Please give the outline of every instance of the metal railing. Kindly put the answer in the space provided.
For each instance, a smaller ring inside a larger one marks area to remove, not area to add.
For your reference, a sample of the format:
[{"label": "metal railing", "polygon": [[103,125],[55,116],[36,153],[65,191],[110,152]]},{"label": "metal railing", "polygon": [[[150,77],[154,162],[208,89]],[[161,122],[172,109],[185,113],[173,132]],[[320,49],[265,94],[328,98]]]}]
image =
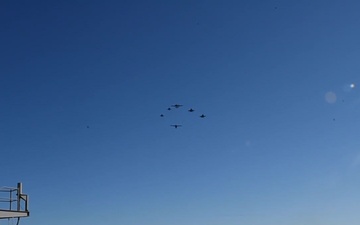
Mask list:
[{"label": "metal railing", "polygon": [[20,183],[19,182],[16,188],[12,187],[0,187],[0,210],[3,210],[28,212],[28,195],[22,193],[22,184]]}]

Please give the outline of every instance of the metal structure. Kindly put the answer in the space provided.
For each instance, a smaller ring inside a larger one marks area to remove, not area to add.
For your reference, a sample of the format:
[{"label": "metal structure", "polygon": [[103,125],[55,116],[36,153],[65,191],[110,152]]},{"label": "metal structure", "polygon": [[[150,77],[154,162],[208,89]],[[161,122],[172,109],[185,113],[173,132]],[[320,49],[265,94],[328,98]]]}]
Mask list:
[{"label": "metal structure", "polygon": [[12,187],[0,187],[0,219],[17,219],[16,225],[17,224],[18,225],[19,224],[20,218],[29,216],[28,206],[28,202],[29,200],[28,195],[22,193],[22,183],[18,183],[16,188]]}]

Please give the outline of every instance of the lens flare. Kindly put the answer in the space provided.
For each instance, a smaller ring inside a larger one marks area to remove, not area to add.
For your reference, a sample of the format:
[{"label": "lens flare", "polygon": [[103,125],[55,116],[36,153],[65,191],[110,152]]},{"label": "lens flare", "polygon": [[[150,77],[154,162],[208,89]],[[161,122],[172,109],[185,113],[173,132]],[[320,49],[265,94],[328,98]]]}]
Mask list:
[{"label": "lens flare", "polygon": [[326,93],[325,96],[325,101],[331,104],[335,103],[337,99],[337,97],[335,93],[330,91]]}]

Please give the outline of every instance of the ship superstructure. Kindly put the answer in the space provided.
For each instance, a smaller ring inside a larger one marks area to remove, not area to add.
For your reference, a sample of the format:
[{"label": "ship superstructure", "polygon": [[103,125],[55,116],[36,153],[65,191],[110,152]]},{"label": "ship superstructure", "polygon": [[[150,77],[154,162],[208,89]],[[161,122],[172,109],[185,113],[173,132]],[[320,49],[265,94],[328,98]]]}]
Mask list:
[{"label": "ship superstructure", "polygon": [[31,214],[29,214],[28,205],[29,199],[28,195],[23,193],[22,190],[22,183],[18,183],[16,187],[0,187],[0,219],[16,220],[16,224],[18,225],[19,224],[20,218],[27,217]]}]

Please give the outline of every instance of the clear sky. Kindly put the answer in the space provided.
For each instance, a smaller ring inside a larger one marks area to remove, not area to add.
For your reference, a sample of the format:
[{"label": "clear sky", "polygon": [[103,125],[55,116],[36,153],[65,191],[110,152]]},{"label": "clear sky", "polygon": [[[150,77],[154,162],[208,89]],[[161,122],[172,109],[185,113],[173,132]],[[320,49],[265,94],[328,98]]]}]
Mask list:
[{"label": "clear sky", "polygon": [[[360,2],[355,0],[253,0],[243,1],[233,0],[94,1],[25,1],[1,0],[0,5],[0,109],[1,186],[15,186],[20,180],[30,198],[31,217],[22,220],[22,224],[33,225],[117,224],[136,225],[290,225],[359,225],[360,190],[360,94],[357,85],[360,81]],[[180,108],[166,111],[174,103],[184,104]],[[170,124],[183,124],[175,130]],[[198,116],[203,113],[207,116],[203,119]]]}]

